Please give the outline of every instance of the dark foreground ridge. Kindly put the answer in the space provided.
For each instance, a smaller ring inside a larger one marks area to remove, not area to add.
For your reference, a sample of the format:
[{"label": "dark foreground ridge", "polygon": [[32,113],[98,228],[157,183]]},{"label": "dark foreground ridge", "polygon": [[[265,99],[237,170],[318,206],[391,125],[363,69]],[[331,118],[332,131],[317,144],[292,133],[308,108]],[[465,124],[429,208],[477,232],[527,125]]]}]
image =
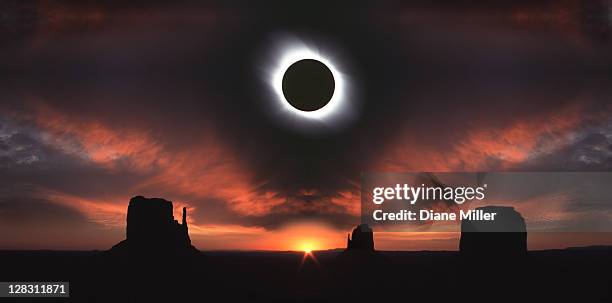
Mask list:
[{"label": "dark foreground ridge", "polygon": [[143,253],[160,255],[164,254],[181,255],[198,253],[198,250],[192,245],[188,232],[188,226],[186,218],[186,208],[183,208],[182,224],[173,218],[173,202],[158,198],[146,198],[142,196],[135,196],[129,202],[127,218],[126,239],[115,245],[111,250],[112,254],[142,255]]}]

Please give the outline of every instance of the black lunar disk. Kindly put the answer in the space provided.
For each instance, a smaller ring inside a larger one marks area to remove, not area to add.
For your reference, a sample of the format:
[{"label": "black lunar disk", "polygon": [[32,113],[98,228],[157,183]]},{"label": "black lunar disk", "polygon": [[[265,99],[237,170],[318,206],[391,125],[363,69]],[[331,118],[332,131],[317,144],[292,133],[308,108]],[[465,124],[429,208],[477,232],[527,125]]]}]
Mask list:
[{"label": "black lunar disk", "polygon": [[282,90],[285,97],[289,104],[302,111],[315,111],[324,107],[331,99],[333,95],[335,87],[335,83],[333,75],[331,71],[326,65],[319,61],[312,59],[304,59],[294,63],[288,68],[283,77],[282,84]]}]

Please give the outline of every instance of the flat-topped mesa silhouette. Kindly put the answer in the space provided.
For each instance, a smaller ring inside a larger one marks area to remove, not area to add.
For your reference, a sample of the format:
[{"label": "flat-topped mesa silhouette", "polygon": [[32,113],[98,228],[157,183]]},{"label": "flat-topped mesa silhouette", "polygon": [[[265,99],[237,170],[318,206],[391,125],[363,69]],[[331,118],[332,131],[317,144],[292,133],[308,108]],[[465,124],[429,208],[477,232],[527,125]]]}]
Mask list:
[{"label": "flat-topped mesa silhouette", "polygon": [[[347,248],[336,257],[334,266],[349,275],[353,275],[372,276],[384,269],[389,265],[385,257],[381,254],[375,251],[374,238],[373,230],[366,224],[361,224],[354,228],[351,233],[347,237]],[[363,287],[367,287],[365,284]]]},{"label": "flat-topped mesa silhouette", "polygon": [[347,246],[346,251],[374,251],[374,245],[373,232],[371,228],[366,224],[361,224],[354,229],[350,235],[347,235]]},{"label": "flat-topped mesa silhouette", "polygon": [[460,251],[461,255],[492,256],[518,256],[525,255],[527,251],[527,234],[525,221],[521,214],[512,207],[502,206],[487,206],[475,208],[477,210],[482,210],[487,213],[497,213],[495,220],[487,221],[462,220],[461,225]]},{"label": "flat-topped mesa silhouette", "polygon": [[186,208],[183,208],[182,224],[173,218],[173,202],[158,198],[147,198],[140,196],[135,196],[129,202],[127,218],[126,239],[111,248],[111,252],[128,253],[135,253],[139,254],[146,251],[147,254],[170,253],[180,254],[197,252],[197,249],[192,245],[188,232],[188,225],[186,219]]}]

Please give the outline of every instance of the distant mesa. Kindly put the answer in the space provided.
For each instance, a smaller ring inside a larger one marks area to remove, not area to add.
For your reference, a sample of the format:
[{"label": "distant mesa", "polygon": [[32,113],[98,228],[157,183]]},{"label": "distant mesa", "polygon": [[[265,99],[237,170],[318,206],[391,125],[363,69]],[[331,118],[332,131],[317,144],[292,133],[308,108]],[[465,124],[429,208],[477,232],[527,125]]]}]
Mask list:
[{"label": "distant mesa", "polygon": [[375,251],[373,231],[367,224],[361,224],[354,228],[351,234],[347,235],[347,248],[337,256],[335,266],[348,273],[359,275],[369,276],[383,268],[387,268],[388,263],[386,258],[381,254]]},{"label": "distant mesa", "polygon": [[366,224],[361,224],[354,229],[350,235],[347,235],[347,251],[374,251],[374,245],[373,232],[371,228]]},{"label": "distant mesa", "polygon": [[500,206],[484,206],[475,209],[490,213],[497,213],[496,219],[492,221],[475,220],[462,220],[461,225],[460,251],[461,255],[492,256],[516,256],[525,255],[527,251],[527,234],[525,221],[521,214],[512,207]]},{"label": "distant mesa", "polygon": [[199,251],[192,245],[188,232],[188,225],[186,219],[186,208],[183,208],[182,224],[173,218],[173,202],[158,198],[146,198],[142,196],[135,196],[129,202],[127,218],[126,239],[115,245],[111,250],[112,253],[142,254],[146,252],[148,254],[191,254]]}]

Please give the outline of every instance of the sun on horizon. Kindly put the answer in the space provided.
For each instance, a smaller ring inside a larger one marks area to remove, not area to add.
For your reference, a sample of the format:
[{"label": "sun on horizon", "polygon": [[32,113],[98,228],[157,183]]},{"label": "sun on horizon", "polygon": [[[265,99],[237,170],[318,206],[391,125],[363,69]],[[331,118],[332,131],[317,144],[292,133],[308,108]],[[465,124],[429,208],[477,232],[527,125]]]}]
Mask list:
[{"label": "sun on horizon", "polygon": [[299,251],[303,251],[306,254],[311,254],[313,250],[317,249],[317,247],[318,247],[314,241],[310,240],[306,240],[302,242],[301,242],[298,249]]}]

